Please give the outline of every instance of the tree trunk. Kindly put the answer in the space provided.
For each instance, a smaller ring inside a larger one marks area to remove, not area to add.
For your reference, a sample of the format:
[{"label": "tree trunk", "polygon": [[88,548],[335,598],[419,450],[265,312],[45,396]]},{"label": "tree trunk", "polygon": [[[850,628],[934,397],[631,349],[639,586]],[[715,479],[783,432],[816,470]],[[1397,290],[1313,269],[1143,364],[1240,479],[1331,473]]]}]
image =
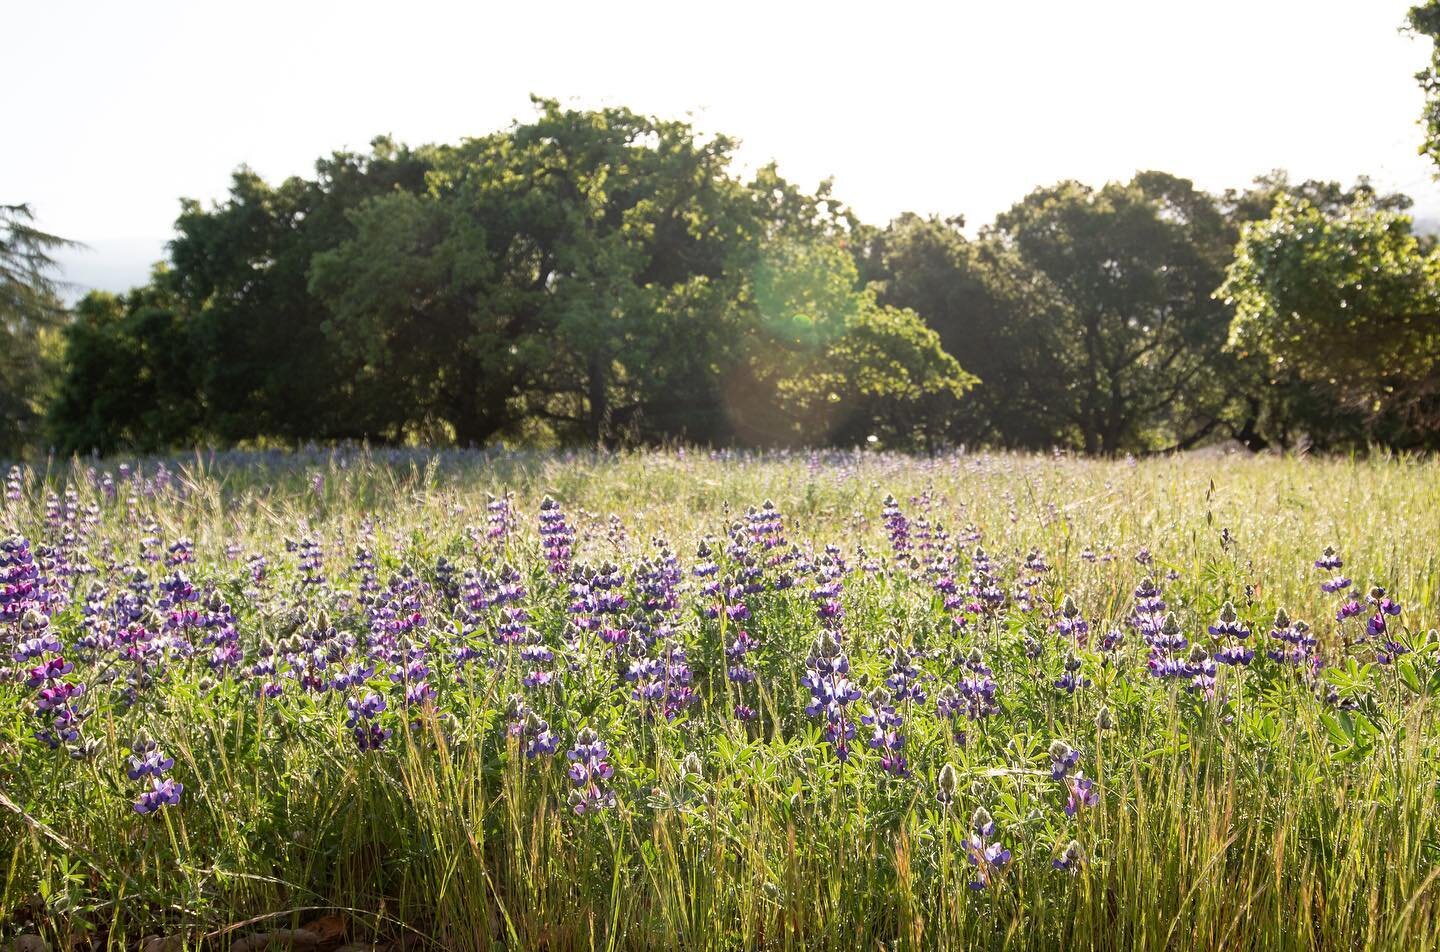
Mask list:
[{"label": "tree trunk", "polygon": [[589,369],[587,434],[592,445],[598,448],[602,446],[609,414],[609,410],[604,361],[598,357],[592,357]]},{"label": "tree trunk", "polygon": [[1247,412],[1245,420],[1235,432],[1235,438],[1252,451],[1260,451],[1268,448],[1269,442],[1262,437],[1258,431],[1257,427],[1260,410],[1259,401],[1252,397],[1247,399]]}]

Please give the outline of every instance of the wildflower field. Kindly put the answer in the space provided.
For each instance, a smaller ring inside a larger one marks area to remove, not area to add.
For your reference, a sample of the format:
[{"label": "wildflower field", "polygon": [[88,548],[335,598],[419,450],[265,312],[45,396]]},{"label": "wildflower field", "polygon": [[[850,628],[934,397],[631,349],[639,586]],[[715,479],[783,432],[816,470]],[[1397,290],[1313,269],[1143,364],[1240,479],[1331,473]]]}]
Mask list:
[{"label": "wildflower field", "polygon": [[1440,944],[1440,570],[1440,462],[1410,459],[1164,458],[1109,462],[1043,456],[651,453],[572,456],[360,451],[85,463],[9,472],[0,526],[0,948],[582,948],[1091,948],[1422,949]]}]

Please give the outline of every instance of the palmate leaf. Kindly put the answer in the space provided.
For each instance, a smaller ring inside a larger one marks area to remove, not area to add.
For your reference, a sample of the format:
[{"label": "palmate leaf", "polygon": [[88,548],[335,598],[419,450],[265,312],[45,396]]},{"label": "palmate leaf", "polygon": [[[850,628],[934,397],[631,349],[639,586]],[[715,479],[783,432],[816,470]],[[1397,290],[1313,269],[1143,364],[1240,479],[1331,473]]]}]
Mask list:
[{"label": "palmate leaf", "polygon": [[1422,683],[1413,660],[1408,657],[1401,657],[1394,662],[1394,668],[1401,681],[1412,693],[1419,695],[1424,693],[1425,687]]},{"label": "palmate leaf", "polygon": [[1335,714],[1326,712],[1320,715],[1321,722],[1332,744],[1337,748],[1342,749],[1350,747],[1354,740],[1353,728],[1348,721]]}]

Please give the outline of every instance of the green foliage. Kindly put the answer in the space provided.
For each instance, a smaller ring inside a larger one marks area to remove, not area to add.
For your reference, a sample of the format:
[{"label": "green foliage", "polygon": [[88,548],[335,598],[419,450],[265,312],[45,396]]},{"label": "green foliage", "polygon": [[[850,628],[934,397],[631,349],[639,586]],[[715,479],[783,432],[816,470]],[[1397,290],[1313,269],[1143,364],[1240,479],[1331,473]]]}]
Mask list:
[{"label": "green foliage", "polygon": [[746,367],[733,376],[750,395],[748,402],[732,401],[745,425],[759,442],[802,445],[836,444],[853,445],[871,440],[902,446],[918,441],[932,447],[947,436],[961,396],[976,383],[942,347],[939,336],[912,311],[877,304],[873,288],[859,286],[856,265],[837,244],[785,241],[772,246],[757,268],[752,297],[759,319]]},{"label": "green foliage", "polygon": [[1229,315],[1209,296],[1221,279],[1232,233],[1215,199],[1182,179],[1151,171],[1096,190],[1072,181],[1037,190],[998,218],[975,242],[964,238],[957,222],[904,216],[872,238],[867,250],[884,302],[913,308],[932,322],[947,349],[984,381],[962,424],[968,439],[1026,446],[1070,444],[1105,453],[1188,446],[1213,433],[1225,416],[1231,362],[1221,354]]},{"label": "green foliage", "polygon": [[1210,198],[1185,180],[1144,172],[1129,184],[1112,183],[1096,191],[1073,182],[1038,190],[998,218],[989,236],[1016,254],[1049,291],[1045,305],[1046,349],[1056,358],[1051,373],[1058,378],[1058,399],[1048,409],[1077,433],[1086,452],[1115,452],[1153,444],[1158,413],[1164,432],[1159,437],[1181,444],[1218,412],[1219,391],[1210,385],[1225,337],[1226,313],[1210,296],[1225,266],[1224,221]]},{"label": "green foliage", "polygon": [[921,315],[939,336],[942,346],[982,379],[980,384],[965,400],[952,427],[953,438],[964,442],[1043,448],[1069,442],[1064,423],[1052,409],[1064,398],[1061,378],[1044,368],[1054,368],[1061,358],[1048,331],[1048,315],[1054,290],[1037,280],[1017,252],[991,240],[969,241],[962,233],[960,219],[927,218],[906,214],[871,236],[862,251],[862,264],[876,282],[878,301],[885,305],[908,308]]},{"label": "green foliage", "polygon": [[1331,210],[1357,204],[1379,210],[1403,210],[1411,202],[1403,195],[1377,193],[1363,177],[1352,187],[1316,180],[1294,183],[1279,170],[1257,178],[1251,188],[1212,196],[1167,173],[1142,172],[1126,185],[1113,183],[1097,191],[1070,182],[1039,190],[971,241],[961,232],[962,221],[902,215],[883,230],[865,229],[855,257],[883,303],[914,308],[940,335],[944,348],[984,381],[964,402],[951,430],[953,438],[969,442],[1038,448],[1060,444],[1096,450],[1142,452],[1192,446],[1228,436],[1252,448],[1306,444],[1323,448],[1364,446],[1370,440],[1425,443],[1426,429],[1395,419],[1382,428],[1290,368],[1273,367],[1261,354],[1224,349],[1232,313],[1229,302],[1212,299],[1245,222],[1266,218],[1282,196],[1309,200]]},{"label": "green foliage", "polygon": [[1423,250],[1404,214],[1358,205],[1331,214],[1308,202],[1282,197],[1269,218],[1246,226],[1222,291],[1236,309],[1231,335],[1232,347],[1261,354],[1277,369],[1288,370],[1373,413],[1397,411],[1422,424],[1434,413],[1440,362],[1440,258]]},{"label": "green foliage", "polygon": [[[535,416],[569,439],[724,439],[726,422],[715,413],[717,377],[734,330],[725,326],[728,307],[759,238],[772,223],[761,194],[728,176],[732,142],[722,137],[702,140],[687,124],[649,119],[620,108],[581,113],[541,100],[536,121],[435,152],[436,166],[425,197],[381,197],[351,213],[359,234],[314,260],[311,288],[333,308],[330,335],[384,391],[413,396],[416,405],[451,424],[460,442],[479,444]],[[801,208],[811,207],[771,174],[768,183]]]},{"label": "green foliage", "polygon": [[373,141],[370,155],[339,153],[317,162],[315,179],[291,178],[275,188],[246,168],[235,173],[228,200],[208,209],[193,201],[184,201],[171,246],[171,269],[161,279],[179,307],[194,324],[194,360],[201,378],[206,428],[224,443],[270,436],[290,439],[389,438],[397,433],[406,417],[398,397],[365,386],[364,372],[324,332],[330,311],[307,291],[312,256],[345,240],[354,233],[347,213],[370,196],[422,190],[428,159],[384,138]]},{"label": "green foliage", "polygon": [[53,252],[76,244],[35,228],[30,207],[23,205],[0,205],[0,455],[18,455],[37,439],[37,426],[51,388],[50,379],[54,368],[59,327],[63,326],[65,315],[54,276],[55,264]]},{"label": "green foliage", "polygon": [[1426,132],[1419,152],[1440,166],[1440,0],[1426,0],[1408,12],[1408,25],[1411,30],[1434,41],[1430,65],[1416,74],[1416,79],[1424,94],[1425,101],[1420,118]]},{"label": "green foliage", "polygon": [[[1017,448],[1070,447],[1097,454],[1164,452],[1229,438],[1251,447],[1354,449],[1375,442],[1426,448],[1440,439],[1435,361],[1404,358],[1405,347],[1434,348],[1431,332],[1394,326],[1387,360],[1324,321],[1308,325],[1331,335],[1311,341],[1294,325],[1289,359],[1263,339],[1227,349],[1235,302],[1253,295],[1216,296],[1244,224],[1268,221],[1278,202],[1308,203],[1328,220],[1404,211],[1407,196],[1270,172],[1245,189],[1209,195],[1184,179],[1154,170],[1096,188],[1069,181],[1036,190],[970,239],[961,220],[902,215],[881,230],[858,223],[824,183],[811,194],[764,166],[746,179],[733,170],[734,141],[623,108],[579,110],[537,98],[535,117],[492,135],[413,150],[380,137],[366,154],[338,153],[317,162],[315,175],[272,185],[242,167],[221,204],[182,203],[169,266],[133,296],[169,313],[172,328],[134,317],[139,305],[116,305],[129,316],[78,329],[70,341],[77,363],[47,374],[42,357],[55,328],[7,332],[17,343],[0,358],[0,398],[9,407],[0,452],[36,443],[35,408],[48,404],[52,439],[65,450],[159,448],[198,438],[228,444],[366,439],[384,444],[636,446],[681,442],[749,446],[850,445],[870,441],[911,449],[961,443]],[[1300,255],[1264,294],[1299,293],[1312,316],[1340,302],[1316,299],[1338,262]],[[151,378],[129,380],[93,357],[103,341],[166,387],[175,421],[135,409]],[[1381,255],[1402,272],[1430,252],[1426,240]],[[1411,301],[1395,322],[1425,325],[1424,302]],[[1419,292],[1366,286],[1368,297]],[[1427,266],[1397,281],[1428,283]],[[31,307],[31,325],[51,313]]]},{"label": "green foliage", "polygon": [[92,291],[77,305],[73,322],[64,329],[66,372],[51,407],[50,429],[55,445],[64,452],[113,452],[120,447],[151,451],[193,443],[201,436],[202,408],[193,323],[180,312],[173,297],[159,288],[164,282],[162,273],[154,284],[122,296]]},{"label": "green foliage", "polygon": [[[350,213],[356,236],[314,258],[310,289],[333,311],[326,327],[334,346],[358,365],[360,377],[402,405],[449,424],[460,443],[476,444],[515,432],[524,420],[541,419],[563,440],[606,444],[684,439],[703,442],[823,442],[883,428],[900,444],[938,436],[944,393],[957,398],[964,378],[911,318],[876,316],[846,257],[833,248],[844,215],[825,193],[804,196],[767,167],[746,183],[728,172],[734,144],[724,137],[702,138],[688,124],[654,120],[620,108],[580,113],[542,99],[536,121],[436,152],[427,194],[377,196]],[[841,340],[851,329],[886,342]],[[832,379],[840,371],[866,380],[840,384]]]},{"label": "green foliage", "polygon": [[1378,193],[1367,176],[1361,176],[1348,188],[1338,182],[1312,179],[1294,184],[1285,170],[1273,170],[1257,177],[1246,190],[1228,189],[1219,196],[1218,203],[1235,230],[1237,240],[1239,228],[1246,223],[1268,218],[1281,197],[1285,196],[1296,202],[1308,202],[1330,215],[1336,215],[1354,206],[1362,206],[1382,211],[1402,212],[1413,206],[1413,199],[1402,193]]}]

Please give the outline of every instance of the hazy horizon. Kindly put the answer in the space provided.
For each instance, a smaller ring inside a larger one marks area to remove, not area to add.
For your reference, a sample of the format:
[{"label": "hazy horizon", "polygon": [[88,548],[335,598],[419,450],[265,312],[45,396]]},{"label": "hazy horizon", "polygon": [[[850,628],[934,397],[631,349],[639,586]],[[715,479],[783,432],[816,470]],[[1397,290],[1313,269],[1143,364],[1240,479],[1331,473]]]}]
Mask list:
[{"label": "hazy horizon", "polygon": [[182,197],[222,199],[235,168],[246,164],[272,181],[310,172],[317,157],[342,149],[361,150],[379,133],[416,145],[484,134],[531,115],[531,92],[583,105],[625,105],[738,137],[743,168],[777,160],[783,174],[810,189],[823,177],[863,219],[880,224],[902,211],[964,216],[973,229],[1036,187],[1069,177],[1096,185],[1146,168],[1174,172],[1212,190],[1243,186],[1263,172],[1284,167],[1295,179],[1370,176],[1378,188],[1412,194],[1418,220],[1440,218],[1440,199],[1428,163],[1417,155],[1422,96],[1412,76],[1426,61],[1427,45],[1400,32],[1411,0],[1366,3],[1220,0],[1203,11],[1118,0],[1087,7],[1045,2],[1025,9],[931,10],[916,2],[893,5],[883,15],[857,5],[728,5],[723,14],[639,3],[612,10],[561,4],[548,11],[544,30],[523,10],[421,3],[396,19],[393,8],[369,4],[144,5],[145,16],[97,3],[27,7],[10,14],[30,42],[12,51],[16,75],[46,78],[11,87],[8,109],[28,146],[0,154],[1,201],[31,203],[43,228],[90,244],[92,250],[65,255],[65,278],[81,286],[120,289],[144,280],[149,264],[161,257]]}]

